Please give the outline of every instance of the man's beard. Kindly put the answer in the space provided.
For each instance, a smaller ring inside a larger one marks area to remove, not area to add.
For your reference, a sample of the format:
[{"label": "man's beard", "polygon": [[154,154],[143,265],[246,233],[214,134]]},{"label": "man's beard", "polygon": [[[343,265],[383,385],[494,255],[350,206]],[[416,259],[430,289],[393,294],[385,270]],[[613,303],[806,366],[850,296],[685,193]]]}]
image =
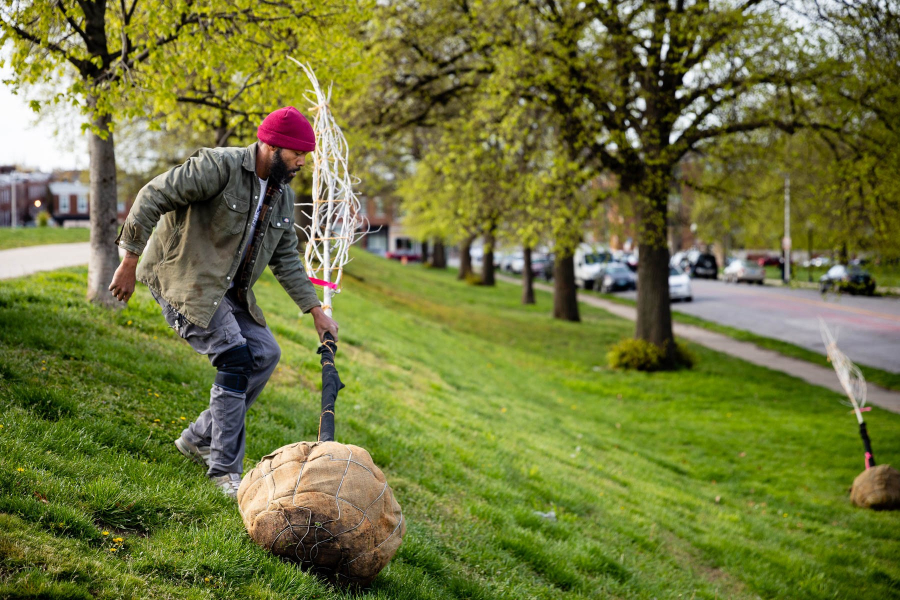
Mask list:
[{"label": "man's beard", "polygon": [[295,172],[291,172],[288,168],[282,157],[282,149],[278,147],[273,156],[269,173],[269,180],[280,185],[287,184],[293,179]]}]

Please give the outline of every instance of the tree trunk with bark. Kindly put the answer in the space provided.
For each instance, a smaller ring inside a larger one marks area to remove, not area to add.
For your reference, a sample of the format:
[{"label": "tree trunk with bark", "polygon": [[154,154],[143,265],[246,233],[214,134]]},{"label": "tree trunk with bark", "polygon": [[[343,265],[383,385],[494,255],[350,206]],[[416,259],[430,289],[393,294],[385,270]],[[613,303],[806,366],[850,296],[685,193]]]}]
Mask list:
[{"label": "tree trunk with bark", "polygon": [[[109,128],[112,118],[108,115],[98,115],[93,117],[92,124],[94,128],[89,135],[90,169],[90,252],[88,270],[87,298],[90,302],[111,307],[121,304],[112,295],[108,288],[119,263],[118,248],[114,242],[117,236],[118,221],[117,214],[117,190],[115,152],[113,135]],[[106,140],[101,137],[100,133],[104,133]],[[95,105],[95,101],[88,104]]]},{"label": "tree trunk with bark", "polygon": [[496,286],[494,264],[494,248],[495,240],[494,229],[492,226],[484,237],[485,250],[483,255],[482,274],[482,284],[488,286]]},{"label": "tree trunk with bark", "polygon": [[446,254],[446,249],[442,240],[435,240],[433,244],[432,258],[430,263],[432,268],[437,268],[444,269],[447,267]]},{"label": "tree trunk with bark", "polygon": [[635,338],[653,343],[665,351],[668,366],[675,367],[675,349],[669,295],[669,251],[666,244],[667,236],[667,195],[668,173],[655,173],[653,181],[647,182],[651,192],[641,201],[640,220],[642,240],[639,246],[640,259],[638,273],[637,317]]},{"label": "tree trunk with bark", "polygon": [[527,246],[523,248],[523,259],[524,257],[523,271],[522,304],[525,305],[536,304],[533,284],[534,278],[534,273],[532,267],[532,249]]},{"label": "tree trunk with bark", "polygon": [[458,277],[459,280],[466,280],[472,273],[472,265],[470,249],[474,236],[471,236],[462,243],[460,249],[460,265]]},{"label": "tree trunk with bark", "polygon": [[421,250],[422,263],[427,265],[429,258],[429,248],[428,241],[424,239],[421,243],[422,252]]},{"label": "tree trunk with bark", "polygon": [[554,264],[554,301],[553,316],[557,319],[576,322],[580,322],[580,317],[577,299],[577,291],[575,283],[574,260],[573,252],[566,255],[557,254]]}]

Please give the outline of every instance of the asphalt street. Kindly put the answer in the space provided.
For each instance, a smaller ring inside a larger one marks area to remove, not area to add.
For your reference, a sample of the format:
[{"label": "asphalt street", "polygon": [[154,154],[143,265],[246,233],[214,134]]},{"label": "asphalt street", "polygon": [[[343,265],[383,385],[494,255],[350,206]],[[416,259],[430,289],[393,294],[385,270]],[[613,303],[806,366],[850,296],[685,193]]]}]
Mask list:
[{"label": "asphalt street", "polygon": [[[764,336],[778,339],[824,354],[824,347],[819,329],[819,317],[823,318],[836,337],[840,348],[854,361],[893,372],[900,372],[900,299],[829,294],[823,297],[818,291],[743,284],[727,284],[721,281],[694,279],[692,283],[694,302],[673,303],[673,310]],[[620,296],[636,298],[635,292],[627,292]]]},{"label": "asphalt street", "polygon": [[[82,243],[72,243],[24,247],[5,250],[0,250],[0,280],[29,275],[38,272],[88,264],[90,253],[90,245],[87,241]],[[124,256],[124,251],[119,249],[120,256]]]}]

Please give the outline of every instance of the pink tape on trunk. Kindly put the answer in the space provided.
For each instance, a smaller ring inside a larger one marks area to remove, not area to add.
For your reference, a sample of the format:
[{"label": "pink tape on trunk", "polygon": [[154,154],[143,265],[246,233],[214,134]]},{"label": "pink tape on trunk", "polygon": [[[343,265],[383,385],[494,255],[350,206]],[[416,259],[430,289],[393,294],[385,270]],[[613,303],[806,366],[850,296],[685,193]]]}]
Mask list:
[{"label": "pink tape on trunk", "polygon": [[335,290],[337,289],[337,285],[334,283],[326,282],[326,281],[310,277],[309,276],[309,281],[314,284],[329,288]]}]

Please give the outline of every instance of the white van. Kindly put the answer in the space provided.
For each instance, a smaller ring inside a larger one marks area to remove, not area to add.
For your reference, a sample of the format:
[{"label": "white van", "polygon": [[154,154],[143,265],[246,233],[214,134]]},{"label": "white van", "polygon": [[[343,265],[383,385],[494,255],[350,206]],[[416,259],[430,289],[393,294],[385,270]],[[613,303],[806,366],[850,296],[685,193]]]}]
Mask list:
[{"label": "white van", "polygon": [[576,286],[588,290],[592,290],[599,279],[603,268],[605,264],[611,261],[612,257],[610,251],[598,246],[596,247],[586,243],[582,243],[577,248],[574,255],[574,262],[575,280]]}]

